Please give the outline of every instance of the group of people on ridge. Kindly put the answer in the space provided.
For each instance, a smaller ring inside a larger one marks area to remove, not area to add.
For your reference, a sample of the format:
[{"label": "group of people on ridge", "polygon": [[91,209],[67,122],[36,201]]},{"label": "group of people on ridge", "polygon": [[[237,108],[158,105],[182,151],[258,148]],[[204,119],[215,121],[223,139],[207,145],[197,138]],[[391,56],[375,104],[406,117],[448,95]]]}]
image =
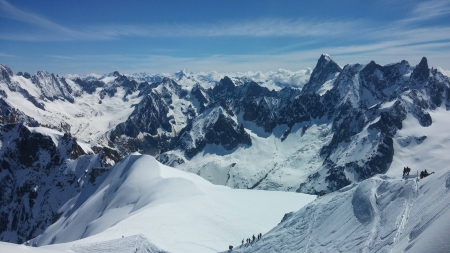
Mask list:
[{"label": "group of people on ridge", "polygon": [[425,171],[421,171],[420,174],[420,179],[422,179],[434,173],[435,172],[431,173],[427,172],[427,170],[423,170]]},{"label": "group of people on ridge", "polygon": [[[430,173],[426,170],[420,172],[420,179],[422,179],[434,173],[435,172]],[[403,177],[408,176],[409,176],[409,174],[411,170],[408,166],[406,167],[404,167],[403,172]]]},{"label": "group of people on ridge", "polygon": [[409,175],[409,174],[411,170],[408,166],[406,167],[404,167],[403,172],[403,176],[408,175]]},{"label": "group of people on ridge", "polygon": [[242,244],[244,244],[244,240],[247,242],[245,243],[251,243],[255,241],[255,239],[259,240],[262,236],[262,235],[260,232],[257,236],[256,238],[254,234],[252,237],[252,239],[250,238],[245,239],[242,240]]}]

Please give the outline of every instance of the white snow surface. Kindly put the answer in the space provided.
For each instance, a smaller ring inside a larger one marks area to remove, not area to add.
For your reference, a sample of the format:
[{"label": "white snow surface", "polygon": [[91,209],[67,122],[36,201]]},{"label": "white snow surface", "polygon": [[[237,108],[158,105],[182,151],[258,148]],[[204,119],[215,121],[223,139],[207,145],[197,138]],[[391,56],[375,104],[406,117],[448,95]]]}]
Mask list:
[{"label": "white snow surface", "polygon": [[43,248],[38,248],[21,245],[10,243],[4,242],[0,242],[0,250],[1,252],[10,253],[54,253],[61,252],[61,251],[53,249]]},{"label": "white snow surface", "polygon": [[331,194],[321,197],[292,215],[260,239],[252,243],[239,246],[232,252],[281,252],[285,253],[298,252],[397,252],[420,253],[426,252],[445,253],[450,252],[450,243],[448,239],[450,228],[450,166],[421,180],[417,178],[405,179],[383,175],[376,176],[360,183],[351,185]]},{"label": "white snow surface", "polygon": [[265,233],[279,223],[285,213],[297,210],[315,199],[315,196],[289,192],[231,189],[225,186],[216,186],[196,175],[165,166],[157,162],[153,157],[146,155],[130,155],[118,164],[111,168],[111,172],[99,186],[84,188],[81,193],[63,206],[60,210],[63,214],[59,220],[48,228],[42,235],[32,240],[30,244],[39,246],[53,244],[49,249],[56,247],[61,250],[72,249],[75,244],[80,245],[111,240],[140,234],[158,248],[172,252],[217,252],[228,248],[228,245],[238,243],[243,239],[258,233]]}]

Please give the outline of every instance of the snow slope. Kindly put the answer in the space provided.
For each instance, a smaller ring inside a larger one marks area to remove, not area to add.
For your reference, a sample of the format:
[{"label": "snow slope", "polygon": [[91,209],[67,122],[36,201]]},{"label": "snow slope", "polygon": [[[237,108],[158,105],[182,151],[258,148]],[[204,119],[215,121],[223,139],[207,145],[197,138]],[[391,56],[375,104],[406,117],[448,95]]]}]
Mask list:
[{"label": "snow slope", "polygon": [[0,251],[2,252],[15,253],[56,253],[61,251],[59,251],[54,249],[42,248],[34,248],[23,245],[14,244],[12,243],[0,242]]},{"label": "snow slope", "polygon": [[296,193],[234,189],[223,186],[216,186],[198,176],[159,164],[153,157],[145,155],[131,155],[113,167],[108,175],[94,187],[85,187],[81,193],[63,206],[60,210],[63,214],[59,220],[51,226],[40,236],[34,239],[30,243],[37,246],[69,242],[62,247],[67,250],[71,245],[98,242],[141,234],[157,247],[172,252],[215,252],[226,249],[229,244],[237,244],[244,238],[260,232],[265,233],[277,224],[286,212],[297,210],[313,200],[315,196]]},{"label": "snow slope", "polygon": [[414,173],[419,172],[425,169],[430,172],[442,170],[450,164],[450,156],[448,155],[450,151],[450,132],[448,131],[450,123],[449,111],[442,107],[429,112],[433,120],[433,124],[427,127],[422,127],[416,119],[412,117],[408,117],[405,121],[404,128],[398,131],[394,139],[394,147],[395,151],[393,162],[389,171],[385,174],[393,176],[399,176],[402,172],[403,167],[409,166]]},{"label": "snow slope", "polygon": [[331,194],[323,196],[290,216],[259,240],[251,244],[244,244],[232,252],[281,252],[285,253],[294,252],[406,252],[410,253],[435,252],[441,253],[450,252],[450,243],[448,239],[450,228],[450,166],[421,180],[415,179],[404,180],[385,175],[376,176],[360,183],[351,185]]},{"label": "snow slope", "polygon": [[133,253],[140,252],[151,253],[166,253],[167,251],[162,250],[150,243],[146,237],[141,234],[137,235],[99,242],[79,244],[75,244],[71,246],[60,244],[55,246],[33,247],[2,242],[0,242],[0,250],[3,252],[26,253],[43,253],[70,252],[83,253],[98,252],[121,253]]}]

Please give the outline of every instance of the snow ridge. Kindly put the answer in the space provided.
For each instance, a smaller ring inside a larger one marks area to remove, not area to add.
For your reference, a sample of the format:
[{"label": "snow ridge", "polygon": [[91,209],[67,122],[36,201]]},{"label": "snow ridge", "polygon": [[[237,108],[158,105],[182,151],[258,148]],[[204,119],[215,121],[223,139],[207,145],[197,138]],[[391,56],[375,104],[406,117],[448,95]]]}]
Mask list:
[{"label": "snow ridge", "polygon": [[448,167],[443,170],[422,180],[416,178],[403,180],[387,176],[377,176],[320,198],[291,215],[259,240],[249,245],[245,245],[235,248],[232,252],[327,252],[332,251],[381,252],[448,252],[450,248],[450,242],[440,239],[450,227],[449,216],[450,218],[450,196],[449,192],[450,172]]},{"label": "snow ridge", "polygon": [[76,252],[84,253],[95,252],[122,252],[145,253],[167,253],[150,243],[146,237],[141,234],[137,235],[117,239],[106,241],[92,243],[82,244],[74,244],[70,249]]},{"label": "snow ridge", "polygon": [[[92,246],[98,244],[98,250],[120,251],[122,246],[128,250],[135,248],[134,239],[148,245],[146,238],[156,247],[173,252],[217,252],[227,247],[229,243],[255,231],[265,232],[277,224],[284,213],[297,210],[313,200],[316,196],[294,193],[231,189],[227,187],[213,185],[199,176],[162,165],[151,156],[135,154],[127,157],[96,179],[96,183],[84,187],[79,194],[67,202],[61,209],[61,217],[43,233],[28,243],[34,246],[52,245],[48,248],[70,249],[82,252],[86,249],[90,252],[97,248]],[[143,252],[151,247],[138,248]]]}]

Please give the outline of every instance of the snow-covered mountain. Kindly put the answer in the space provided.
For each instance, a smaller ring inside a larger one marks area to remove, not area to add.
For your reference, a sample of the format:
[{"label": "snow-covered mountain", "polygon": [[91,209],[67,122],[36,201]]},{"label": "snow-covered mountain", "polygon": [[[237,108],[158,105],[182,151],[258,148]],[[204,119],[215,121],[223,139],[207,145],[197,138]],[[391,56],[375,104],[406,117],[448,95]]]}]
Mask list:
[{"label": "snow-covered mountain", "polygon": [[[403,123],[410,115],[418,120],[422,127],[428,128],[434,123],[430,113],[440,108],[449,109],[449,78],[436,69],[429,68],[425,57],[414,67],[405,61],[384,66],[371,62],[365,65],[351,64],[341,68],[329,55],[322,55],[303,89],[286,87],[280,90],[270,90],[246,76],[224,77],[216,82],[218,74],[195,74],[184,70],[172,75],[150,75],[143,73],[131,75],[124,75],[117,72],[98,77],[68,79],[41,71],[27,79],[24,74],[14,76],[9,68],[2,65],[2,77],[0,88],[5,106],[15,111],[15,117],[69,133],[83,141],[118,149],[122,155],[136,151],[157,156],[159,161],[202,176],[214,183],[239,188],[271,189],[315,193],[335,190],[388,170],[393,160],[397,131],[403,128]],[[274,80],[273,76],[280,75],[286,80],[285,70],[276,73],[266,74],[264,80]],[[424,135],[414,137],[426,141]]]},{"label": "snow-covered mountain", "polygon": [[[354,64],[340,68],[329,56],[323,55],[319,60],[310,80],[301,91],[289,89],[284,89],[278,92],[269,90],[252,82],[237,86],[231,79],[225,78],[212,89],[195,94],[203,104],[213,108],[222,108],[229,118],[243,127],[250,136],[251,143],[239,141],[228,136],[222,139],[236,141],[231,149],[220,143],[211,143],[205,134],[211,127],[207,124],[199,131],[198,120],[193,121],[192,127],[186,129],[172,149],[163,153],[157,158],[162,162],[202,176],[217,184],[224,184],[235,188],[270,189],[315,193],[339,189],[353,182],[358,182],[379,173],[386,173],[392,165],[395,152],[401,152],[405,147],[396,144],[405,136],[397,136],[398,131],[406,127],[405,123],[413,123],[409,118],[415,119],[425,132],[440,120],[431,118],[433,112],[443,109],[445,115],[450,107],[449,91],[450,85],[449,78],[435,69],[429,69],[425,58],[415,67],[410,66],[406,61],[384,66],[372,62],[366,65]],[[418,133],[418,135],[409,137],[422,142],[427,142],[425,134]],[[192,149],[197,139],[207,143],[204,147]],[[198,111],[203,115],[211,110]],[[229,126],[227,133],[233,132]]]},{"label": "snow-covered mountain", "polygon": [[[229,76],[217,73],[192,73],[184,70],[174,74],[149,75],[145,73],[126,75],[116,72],[101,76],[77,77],[63,77],[43,71],[32,75],[20,72],[15,75],[6,65],[0,65],[0,174],[3,187],[1,218],[0,236],[3,241],[23,242],[36,236],[57,219],[62,205],[81,192],[92,192],[97,177],[109,175],[105,167],[115,164],[132,152],[154,155],[160,162],[198,175],[215,184],[228,186],[232,188],[289,191],[317,194],[323,192],[329,193],[379,174],[397,176],[405,165],[427,169],[438,167],[450,162],[447,154],[450,149],[446,127],[448,123],[450,103],[450,79],[440,70],[429,67],[425,57],[415,67],[404,61],[383,66],[374,63],[339,66],[329,55],[322,55],[313,71],[295,72],[281,70],[270,73],[235,73]],[[53,187],[65,188],[61,192]],[[47,205],[50,200],[55,204]]]}]

